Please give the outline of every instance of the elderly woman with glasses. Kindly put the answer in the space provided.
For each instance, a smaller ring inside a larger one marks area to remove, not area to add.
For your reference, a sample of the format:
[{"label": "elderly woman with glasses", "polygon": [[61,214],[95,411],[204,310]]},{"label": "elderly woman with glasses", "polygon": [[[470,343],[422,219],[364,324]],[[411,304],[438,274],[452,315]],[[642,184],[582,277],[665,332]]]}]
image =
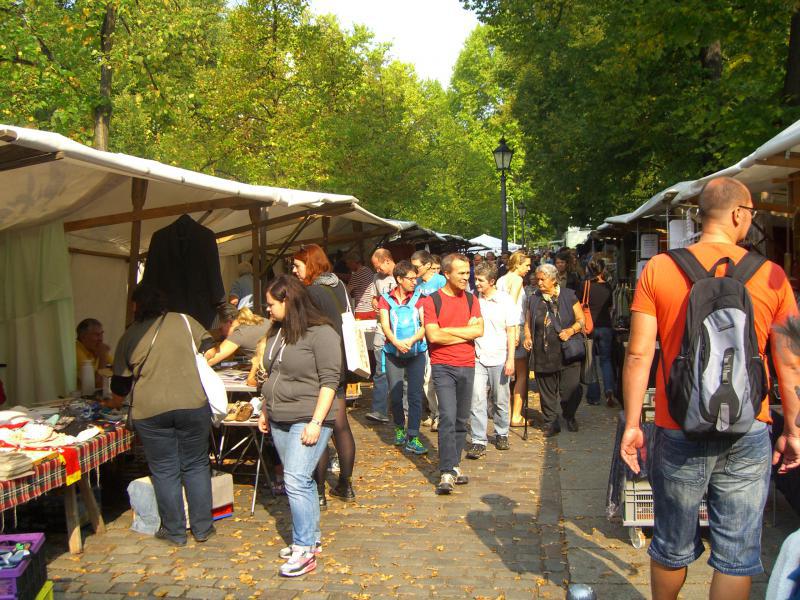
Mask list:
[{"label": "elderly woman with glasses", "polygon": [[579,431],[575,416],[582,394],[580,382],[580,361],[567,363],[562,352],[562,343],[583,330],[584,318],[582,308],[573,290],[559,286],[557,267],[545,263],[535,270],[536,291],[528,300],[524,327],[525,335],[524,346],[530,353],[530,365],[535,375],[540,395],[541,407],[544,418],[544,436],[550,437],[560,432],[558,413],[559,400],[568,430],[574,432]]}]

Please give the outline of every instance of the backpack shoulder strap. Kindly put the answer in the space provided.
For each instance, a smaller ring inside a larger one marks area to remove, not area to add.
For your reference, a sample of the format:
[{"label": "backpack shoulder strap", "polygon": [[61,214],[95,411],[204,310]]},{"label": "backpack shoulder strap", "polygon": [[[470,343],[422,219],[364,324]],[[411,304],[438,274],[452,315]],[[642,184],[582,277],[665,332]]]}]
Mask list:
[{"label": "backpack shoulder strap", "polygon": [[684,248],[673,249],[668,251],[668,255],[689,278],[693,284],[702,279],[709,278],[709,273],[689,250]]},{"label": "backpack shoulder strap", "polygon": [[438,319],[440,314],[442,306],[442,301],[439,290],[431,294],[430,297],[434,305],[435,312]]},{"label": "backpack shoulder strap", "polygon": [[728,275],[744,284],[756,273],[767,260],[763,255],[753,251],[749,251],[739,262],[728,270]]},{"label": "backpack shoulder strap", "polygon": [[399,306],[398,305],[394,299],[393,299],[389,293],[383,291],[382,296],[387,302],[389,304],[391,309],[395,309]]},{"label": "backpack shoulder strap", "polygon": [[416,306],[417,302],[418,302],[421,295],[421,291],[418,286],[407,304],[411,305],[409,306]]}]

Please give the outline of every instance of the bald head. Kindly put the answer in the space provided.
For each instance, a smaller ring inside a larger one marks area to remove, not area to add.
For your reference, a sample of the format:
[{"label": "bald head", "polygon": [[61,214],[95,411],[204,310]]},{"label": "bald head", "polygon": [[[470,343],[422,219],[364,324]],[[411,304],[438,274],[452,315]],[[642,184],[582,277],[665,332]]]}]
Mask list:
[{"label": "bald head", "polygon": [[749,190],[742,182],[726,177],[720,177],[711,180],[704,187],[699,197],[699,204],[700,214],[704,222],[708,220],[715,221],[725,220],[730,212],[740,205],[749,206],[752,202]]}]

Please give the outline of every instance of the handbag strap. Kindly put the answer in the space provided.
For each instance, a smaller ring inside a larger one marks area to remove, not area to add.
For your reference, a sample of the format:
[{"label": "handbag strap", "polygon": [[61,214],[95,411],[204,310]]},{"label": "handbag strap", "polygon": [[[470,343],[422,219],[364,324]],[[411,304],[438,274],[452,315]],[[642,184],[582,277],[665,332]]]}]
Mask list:
[{"label": "handbag strap", "polygon": [[181,317],[182,317],[186,325],[189,332],[192,345],[195,354],[199,353],[196,345],[194,339],[191,327],[185,314],[181,313]]},{"label": "handbag strap", "polygon": [[584,309],[588,306],[590,287],[591,287],[591,280],[586,280],[584,283],[584,289],[583,298],[581,304]]},{"label": "handbag strap", "polygon": [[147,352],[143,360],[139,365],[134,377],[133,384],[130,393],[129,411],[132,411],[133,405],[133,391],[136,382],[139,378],[144,365],[151,352],[158,334],[167,314],[163,314],[157,326],[153,337],[151,341]]}]

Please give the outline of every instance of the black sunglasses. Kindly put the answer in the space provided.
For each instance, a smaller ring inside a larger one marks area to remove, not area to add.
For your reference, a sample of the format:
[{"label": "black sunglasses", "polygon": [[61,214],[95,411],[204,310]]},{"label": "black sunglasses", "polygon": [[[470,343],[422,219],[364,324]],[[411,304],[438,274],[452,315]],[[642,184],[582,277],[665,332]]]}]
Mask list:
[{"label": "black sunglasses", "polygon": [[742,205],[739,205],[738,208],[744,209],[749,211],[751,215],[751,218],[755,218],[758,212],[758,210],[753,207],[746,206]]}]

